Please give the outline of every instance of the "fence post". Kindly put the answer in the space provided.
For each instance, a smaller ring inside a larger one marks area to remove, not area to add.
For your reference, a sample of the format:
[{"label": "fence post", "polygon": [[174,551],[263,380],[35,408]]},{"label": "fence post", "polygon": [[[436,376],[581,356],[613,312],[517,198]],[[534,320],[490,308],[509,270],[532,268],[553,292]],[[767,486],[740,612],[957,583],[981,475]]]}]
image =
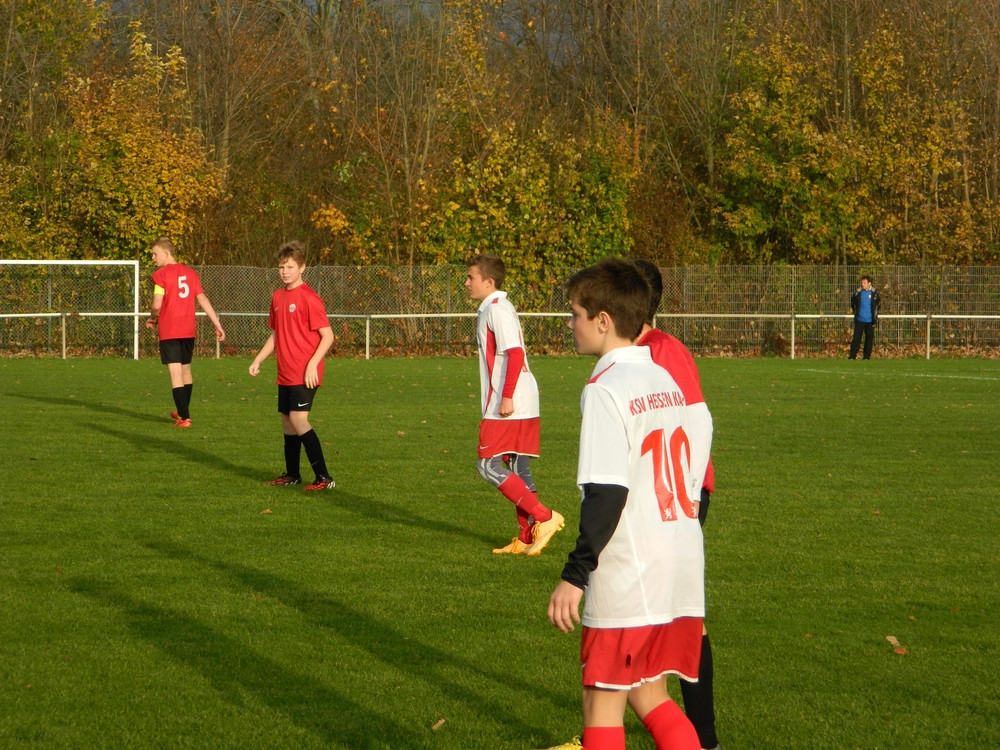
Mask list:
[{"label": "fence post", "polygon": [[141,301],[140,300],[140,275],[139,262],[136,260],[133,267],[134,281],[134,307],[135,315],[133,319],[133,359],[138,362],[140,354],[139,352],[140,344],[140,317],[139,317]]},{"label": "fence post", "polygon": [[931,355],[931,328],[932,314],[928,313],[927,315],[926,332],[926,359],[930,361]]},{"label": "fence post", "polygon": [[795,323],[796,317],[793,311],[790,316],[791,324],[791,359],[794,360],[795,358],[795,342],[796,344]]},{"label": "fence post", "polygon": [[66,313],[64,312],[60,314],[61,326],[61,343],[62,359],[67,360],[67,343],[66,320]]},{"label": "fence post", "polygon": [[366,360],[370,360],[370,331],[371,317],[366,315],[365,323],[366,333],[365,348]]}]

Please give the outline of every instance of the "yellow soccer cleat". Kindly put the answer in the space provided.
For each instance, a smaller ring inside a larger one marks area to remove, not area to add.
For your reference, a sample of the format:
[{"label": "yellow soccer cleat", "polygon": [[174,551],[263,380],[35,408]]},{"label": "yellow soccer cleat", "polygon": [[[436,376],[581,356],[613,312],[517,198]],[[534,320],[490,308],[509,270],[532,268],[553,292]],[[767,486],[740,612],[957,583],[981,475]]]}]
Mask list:
[{"label": "yellow soccer cleat", "polygon": [[493,554],[523,554],[531,545],[522,542],[519,538],[514,537],[509,544],[503,547],[493,549]]},{"label": "yellow soccer cleat", "polygon": [[579,737],[574,737],[572,740],[566,743],[548,748],[545,750],[582,750],[582,745]]},{"label": "yellow soccer cleat", "polygon": [[532,527],[532,531],[534,542],[525,553],[529,556],[535,556],[539,555],[549,542],[554,534],[563,528],[565,524],[564,516],[552,510],[552,517],[547,521],[537,523]]}]

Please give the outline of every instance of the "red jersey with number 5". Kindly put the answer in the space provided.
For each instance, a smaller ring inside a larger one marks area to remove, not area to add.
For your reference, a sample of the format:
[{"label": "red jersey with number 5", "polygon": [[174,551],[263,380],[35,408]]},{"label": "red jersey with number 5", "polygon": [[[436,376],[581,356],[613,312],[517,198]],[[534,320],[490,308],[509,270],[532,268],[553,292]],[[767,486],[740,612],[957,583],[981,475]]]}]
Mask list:
[{"label": "red jersey with number 5", "polygon": [[195,301],[197,296],[203,292],[198,275],[194,270],[180,263],[171,263],[156,270],[151,276],[156,287],[163,290],[163,300],[159,315],[158,334],[160,340],[194,338],[196,334]]}]

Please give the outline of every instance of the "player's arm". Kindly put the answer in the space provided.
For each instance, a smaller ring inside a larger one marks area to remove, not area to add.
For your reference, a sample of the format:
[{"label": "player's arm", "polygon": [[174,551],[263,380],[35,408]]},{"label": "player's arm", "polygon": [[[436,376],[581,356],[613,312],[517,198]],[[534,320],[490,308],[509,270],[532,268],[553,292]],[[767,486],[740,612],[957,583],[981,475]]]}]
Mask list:
[{"label": "player's arm", "polygon": [[305,385],[309,388],[315,388],[319,383],[318,366],[333,344],[334,338],[330,325],[317,330],[320,335],[320,341],[314,354],[311,358],[307,365],[305,373]]},{"label": "player's arm", "polygon": [[565,633],[573,630],[573,621],[580,623],[579,604],[591,573],[597,568],[599,556],[615,532],[628,496],[628,489],[618,485],[589,483],[584,485],[579,534],[575,548],[570,554],[562,572],[562,580],[551,596],[548,612],[550,622]]},{"label": "player's arm", "polygon": [[[712,416],[706,403],[702,402],[686,406],[689,423],[687,431],[690,447],[690,484],[688,488],[689,497],[697,500],[701,488],[705,485],[705,479],[708,472],[708,466],[711,460],[711,451],[714,427]],[[712,482],[710,489],[714,487],[714,476]]]},{"label": "player's arm", "polygon": [[274,334],[273,331],[249,367],[249,372],[252,376],[256,376],[259,372],[261,363],[274,351]]},{"label": "player's arm", "polygon": [[146,328],[153,330],[158,324],[159,313],[162,307],[165,292],[163,288],[155,285],[151,305],[151,311],[149,316],[146,321]]},{"label": "player's arm", "polygon": [[199,305],[213,324],[215,328],[217,340],[221,342],[225,340],[225,332],[217,315],[212,305],[206,295],[202,292],[197,295],[196,299]]},{"label": "player's arm", "polygon": [[509,417],[514,413],[513,398],[514,392],[525,361],[525,352],[521,346],[506,350],[506,367],[501,392],[501,400],[497,411],[501,417]]}]

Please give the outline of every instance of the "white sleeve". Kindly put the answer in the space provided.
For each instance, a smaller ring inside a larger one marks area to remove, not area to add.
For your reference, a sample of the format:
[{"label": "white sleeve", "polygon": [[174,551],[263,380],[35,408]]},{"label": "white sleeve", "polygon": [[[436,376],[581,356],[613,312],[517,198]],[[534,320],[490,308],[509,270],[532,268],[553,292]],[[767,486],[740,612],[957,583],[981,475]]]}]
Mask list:
[{"label": "white sleeve", "polygon": [[710,457],[714,426],[712,418],[706,403],[701,402],[686,406],[687,427],[688,437],[691,450],[691,471],[689,493],[690,498],[699,498]]}]

